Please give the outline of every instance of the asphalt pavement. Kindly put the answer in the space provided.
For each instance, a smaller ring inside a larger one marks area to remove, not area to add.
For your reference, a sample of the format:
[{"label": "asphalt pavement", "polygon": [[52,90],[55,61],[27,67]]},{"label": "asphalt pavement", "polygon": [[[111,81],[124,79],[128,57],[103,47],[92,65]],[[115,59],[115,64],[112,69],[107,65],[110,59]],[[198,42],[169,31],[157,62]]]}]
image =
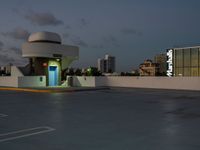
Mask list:
[{"label": "asphalt pavement", "polygon": [[95,91],[70,92],[54,93],[37,93],[18,91],[0,91],[0,150],[13,150],[17,149],[22,150],[98,150],[184,150],[200,150],[200,92],[190,91],[159,90],[147,89],[114,88],[110,89],[103,89]]}]

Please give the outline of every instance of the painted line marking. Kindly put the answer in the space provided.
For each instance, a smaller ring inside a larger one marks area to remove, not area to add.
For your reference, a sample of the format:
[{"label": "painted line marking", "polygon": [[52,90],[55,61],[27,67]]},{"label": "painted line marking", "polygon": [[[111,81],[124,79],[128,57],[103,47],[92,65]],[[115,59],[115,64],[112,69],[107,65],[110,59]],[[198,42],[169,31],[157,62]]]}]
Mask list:
[{"label": "painted line marking", "polygon": [[9,115],[4,114],[0,114],[0,117],[7,117]]},{"label": "painted line marking", "polygon": [[29,92],[42,93],[49,93],[52,91],[46,90],[42,90],[32,89],[18,88],[14,88],[10,87],[12,88],[8,87],[0,87],[0,90],[4,90],[13,91],[25,92]]},{"label": "painted line marking", "polygon": [[40,134],[50,132],[55,130],[56,129],[49,127],[46,126],[42,127],[38,127],[26,129],[15,131],[6,133],[0,134],[0,142],[3,142],[17,139],[25,137],[27,137]]}]

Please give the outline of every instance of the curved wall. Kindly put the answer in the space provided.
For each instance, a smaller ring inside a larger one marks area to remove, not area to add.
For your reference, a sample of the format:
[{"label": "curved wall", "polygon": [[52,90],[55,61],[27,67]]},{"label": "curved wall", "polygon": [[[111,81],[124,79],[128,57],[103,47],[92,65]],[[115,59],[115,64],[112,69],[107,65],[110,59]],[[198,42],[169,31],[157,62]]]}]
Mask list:
[{"label": "curved wall", "polygon": [[58,44],[50,43],[36,43],[38,42],[32,43],[27,43],[29,42],[22,44],[22,57],[40,57],[55,58],[54,54],[58,54],[63,56],[61,57],[73,57],[78,58],[79,54],[79,48],[75,46],[62,45]]},{"label": "curved wall", "polygon": [[28,41],[29,42],[46,41],[56,42],[61,44],[61,38],[58,34],[50,32],[35,32],[37,33],[33,33],[29,36]]}]

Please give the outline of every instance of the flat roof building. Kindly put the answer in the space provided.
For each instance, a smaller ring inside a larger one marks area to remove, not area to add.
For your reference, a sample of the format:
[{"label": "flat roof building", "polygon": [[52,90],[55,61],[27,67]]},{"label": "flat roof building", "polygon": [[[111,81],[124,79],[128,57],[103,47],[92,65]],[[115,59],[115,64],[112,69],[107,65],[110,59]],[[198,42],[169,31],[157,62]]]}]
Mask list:
[{"label": "flat roof building", "polygon": [[113,56],[111,56],[107,54],[106,53],[105,58],[101,59],[98,59],[97,64],[99,72],[100,71],[103,73],[111,73],[115,72],[116,63],[115,65],[116,61],[115,63],[115,57]]},{"label": "flat roof building", "polygon": [[168,66],[167,75],[170,76],[200,76],[200,46],[195,46],[191,47],[176,48],[168,49],[167,52],[167,60]]},{"label": "flat roof building", "polygon": [[139,72],[140,76],[156,76],[159,70],[158,65],[157,64],[152,62],[153,61],[148,59],[143,62],[145,63],[140,64],[139,68]]}]

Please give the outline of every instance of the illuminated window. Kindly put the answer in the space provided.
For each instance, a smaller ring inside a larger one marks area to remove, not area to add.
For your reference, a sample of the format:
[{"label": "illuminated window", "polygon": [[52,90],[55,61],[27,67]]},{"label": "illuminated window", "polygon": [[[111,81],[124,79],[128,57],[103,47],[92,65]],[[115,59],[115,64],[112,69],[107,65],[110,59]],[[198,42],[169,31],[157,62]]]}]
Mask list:
[{"label": "illuminated window", "polygon": [[191,66],[194,67],[198,67],[198,50],[200,49],[197,48],[193,48],[195,49],[191,49]]},{"label": "illuminated window", "polygon": [[[184,49],[184,55],[183,53],[184,59],[184,69],[186,67],[190,67],[190,49]],[[185,71],[184,70],[184,72],[185,72]]]}]

